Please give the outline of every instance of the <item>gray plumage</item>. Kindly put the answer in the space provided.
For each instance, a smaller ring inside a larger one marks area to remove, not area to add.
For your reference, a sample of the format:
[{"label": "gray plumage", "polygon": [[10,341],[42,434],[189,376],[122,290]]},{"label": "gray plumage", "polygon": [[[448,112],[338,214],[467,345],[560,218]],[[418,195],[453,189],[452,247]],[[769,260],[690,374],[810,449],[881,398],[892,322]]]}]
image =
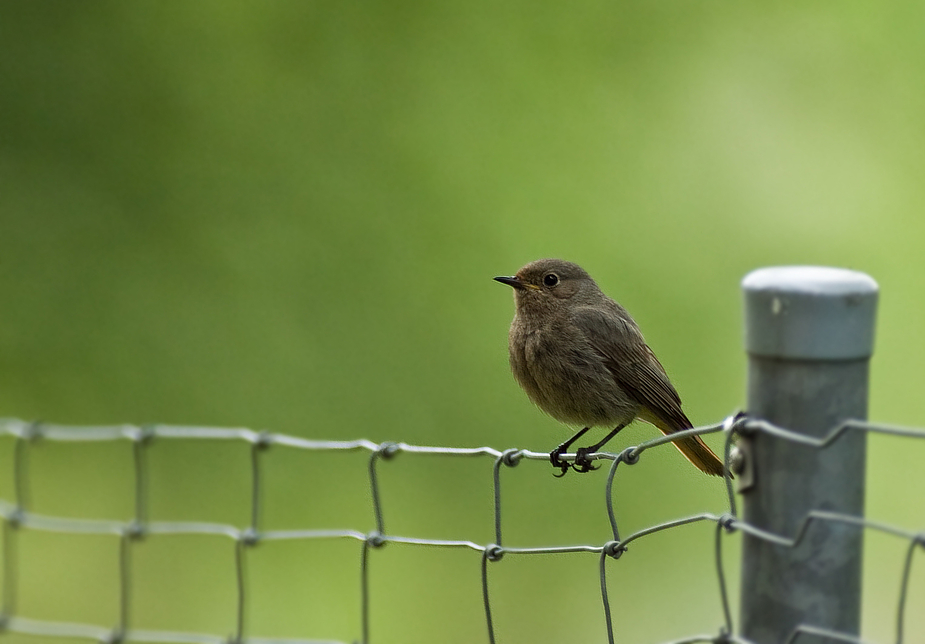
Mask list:
[{"label": "gray plumage", "polygon": [[[646,343],[636,323],[623,307],[603,293],[591,277],[579,265],[561,260],[541,259],[524,266],[515,276],[494,278],[514,288],[516,312],[509,334],[510,365],[515,378],[533,402],[552,417],[564,423],[573,425],[620,427],[637,418],[653,424],[666,434],[693,427],[681,408],[681,400],[660,363]],[[689,437],[674,443],[689,461],[707,474],[722,476],[723,464],[699,437]]]}]

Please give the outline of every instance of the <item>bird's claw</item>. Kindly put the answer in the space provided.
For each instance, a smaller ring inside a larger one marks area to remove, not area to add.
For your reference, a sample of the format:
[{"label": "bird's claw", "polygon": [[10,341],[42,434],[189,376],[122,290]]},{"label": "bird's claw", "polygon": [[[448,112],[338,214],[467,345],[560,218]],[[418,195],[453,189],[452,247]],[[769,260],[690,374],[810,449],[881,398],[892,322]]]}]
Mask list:
[{"label": "bird's claw", "polygon": [[560,474],[554,474],[555,477],[560,478],[566,474],[571,466],[571,464],[565,461],[562,461],[560,457],[564,451],[560,447],[550,452],[550,461],[553,467],[560,469]]},{"label": "bird's claw", "polygon": [[574,471],[581,473],[585,473],[599,469],[599,467],[593,465],[589,457],[590,452],[588,448],[579,448],[576,452],[576,457],[575,461],[571,466]]},{"label": "bird's claw", "polygon": [[576,458],[573,464],[565,461],[560,458],[565,450],[558,448],[550,452],[550,463],[561,472],[553,475],[560,479],[571,469],[579,473],[585,473],[599,469],[599,467],[593,465],[589,457],[590,452],[588,448],[579,448],[576,452]]}]

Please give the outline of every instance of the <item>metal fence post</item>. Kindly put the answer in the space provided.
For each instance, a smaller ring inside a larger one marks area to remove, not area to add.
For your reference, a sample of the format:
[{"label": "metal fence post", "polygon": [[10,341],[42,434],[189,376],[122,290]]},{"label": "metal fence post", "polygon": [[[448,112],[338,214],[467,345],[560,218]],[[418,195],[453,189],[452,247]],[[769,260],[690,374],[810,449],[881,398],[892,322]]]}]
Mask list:
[{"label": "metal fence post", "polygon": [[[815,267],[781,267],[756,270],[742,280],[745,303],[745,339],[748,361],[747,410],[750,416],[818,438],[846,419],[867,419],[869,358],[872,354],[878,287],[874,280],[862,273],[840,269]],[[858,635],[860,619],[862,530],[855,526],[826,521],[813,521],[797,547],[780,546],[748,534],[744,535],[741,601],[741,635],[758,644],[783,643],[800,624]],[[866,440],[864,432],[847,432],[823,450],[759,433],[745,437],[750,484],[742,490],[745,521],[763,530],[793,538],[809,511],[820,510],[863,516]]]}]

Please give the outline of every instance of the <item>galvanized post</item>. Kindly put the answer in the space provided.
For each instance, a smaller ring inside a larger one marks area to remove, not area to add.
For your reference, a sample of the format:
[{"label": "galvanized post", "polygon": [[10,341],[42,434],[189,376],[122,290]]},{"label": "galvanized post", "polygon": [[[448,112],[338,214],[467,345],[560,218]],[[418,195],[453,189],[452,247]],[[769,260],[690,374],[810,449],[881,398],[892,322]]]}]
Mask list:
[{"label": "galvanized post", "polygon": [[[745,306],[745,344],[749,356],[747,406],[749,415],[810,436],[822,437],[846,419],[867,419],[868,369],[872,353],[878,288],[875,281],[861,272],[819,267],[781,267],[756,270],[743,279]],[[778,545],[746,533],[743,544],[740,635],[758,644],[783,643],[800,624],[858,635],[860,620],[862,530],[856,526],[827,521],[813,521],[797,547]],[[863,517],[866,441],[864,432],[848,431],[824,450],[760,433],[744,437],[748,486],[742,490],[745,521],[763,530],[793,538],[810,511],[823,510]]]}]

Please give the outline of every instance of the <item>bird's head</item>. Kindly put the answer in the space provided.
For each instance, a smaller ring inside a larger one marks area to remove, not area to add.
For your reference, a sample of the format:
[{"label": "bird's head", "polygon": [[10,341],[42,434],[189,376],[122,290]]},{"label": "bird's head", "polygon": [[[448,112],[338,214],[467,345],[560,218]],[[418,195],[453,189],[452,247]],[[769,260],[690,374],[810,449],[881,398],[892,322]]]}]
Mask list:
[{"label": "bird's head", "polygon": [[566,302],[573,306],[591,304],[599,300],[603,296],[597,285],[584,269],[574,263],[557,259],[540,259],[525,265],[513,276],[500,276],[493,279],[513,287],[518,312],[537,311],[566,306]]}]

